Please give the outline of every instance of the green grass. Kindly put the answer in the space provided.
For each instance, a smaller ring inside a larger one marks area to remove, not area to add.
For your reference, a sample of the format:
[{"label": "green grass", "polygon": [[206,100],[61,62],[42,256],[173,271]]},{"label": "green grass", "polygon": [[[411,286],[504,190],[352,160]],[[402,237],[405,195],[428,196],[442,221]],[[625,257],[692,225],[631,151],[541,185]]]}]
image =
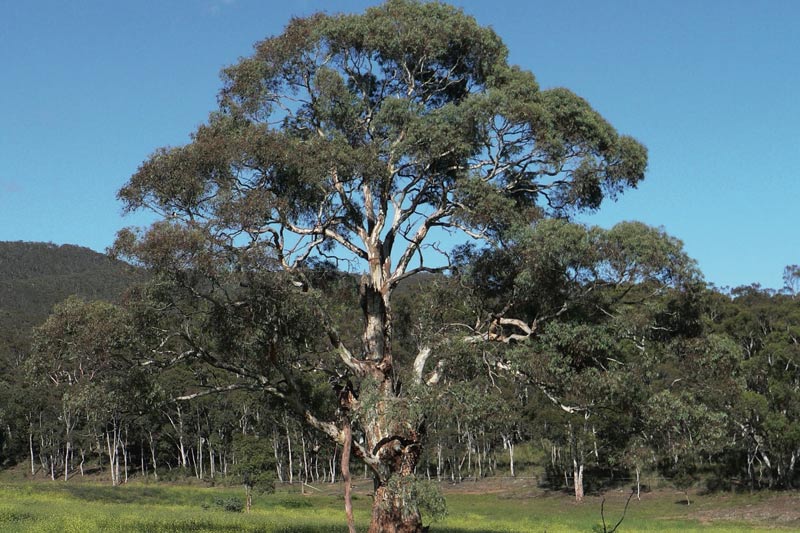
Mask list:
[{"label": "green grass", "polygon": [[[107,485],[75,482],[12,481],[0,483],[0,531],[41,533],[128,532],[264,532],[321,533],[346,531],[340,488],[325,486],[322,492],[305,496],[284,490],[272,495],[256,496],[251,514],[223,511],[215,502],[221,499],[243,497],[243,491],[235,487],[215,487],[132,484],[114,488]],[[499,492],[488,492],[489,488],[476,485],[474,494],[465,493],[463,485],[447,495],[449,517],[433,526],[430,531],[442,533],[493,532],[589,532],[600,523],[600,497],[590,497],[581,505],[562,494],[548,494],[531,487],[511,486]],[[686,506],[677,492],[662,491],[645,495],[641,501],[633,500],[619,533],[650,532],[691,532],[798,531],[800,527],[796,514],[781,514],[783,510],[800,507],[800,499],[791,495],[760,494],[755,496],[730,494],[694,496],[692,506]],[[358,529],[365,531],[369,516],[370,500],[363,485],[354,502]],[[614,524],[624,506],[626,494],[615,492],[606,495],[606,522]]]}]

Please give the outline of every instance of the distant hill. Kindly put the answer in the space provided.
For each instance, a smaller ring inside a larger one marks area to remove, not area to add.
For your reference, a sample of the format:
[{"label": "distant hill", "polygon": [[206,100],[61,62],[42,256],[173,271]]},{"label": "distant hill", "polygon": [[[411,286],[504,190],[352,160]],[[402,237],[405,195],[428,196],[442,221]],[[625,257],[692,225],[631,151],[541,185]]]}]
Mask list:
[{"label": "distant hill", "polygon": [[27,346],[31,327],[40,324],[48,315],[54,305],[71,295],[77,295],[86,299],[118,300],[125,289],[143,277],[142,272],[123,262],[114,260],[104,255],[80,246],[24,242],[0,242],[0,363],[9,361],[19,355]]}]

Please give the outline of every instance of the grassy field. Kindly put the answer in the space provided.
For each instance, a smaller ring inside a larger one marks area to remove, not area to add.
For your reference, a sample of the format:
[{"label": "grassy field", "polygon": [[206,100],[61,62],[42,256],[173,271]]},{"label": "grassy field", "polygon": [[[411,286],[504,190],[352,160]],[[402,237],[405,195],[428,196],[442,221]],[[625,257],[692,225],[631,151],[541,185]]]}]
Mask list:
[{"label": "grassy field", "polygon": [[[339,486],[325,486],[311,494],[301,495],[297,486],[255,498],[253,511],[248,514],[222,510],[221,502],[241,499],[244,493],[236,487],[177,486],[133,483],[115,488],[97,483],[28,481],[0,480],[0,531],[19,532],[81,533],[94,531],[111,532],[276,532],[317,533],[346,531]],[[501,485],[490,483],[464,484],[446,489],[449,517],[432,525],[431,531],[459,533],[476,532],[590,532],[600,524],[600,496],[590,496],[583,504],[576,504],[567,495],[547,493],[521,482]],[[733,494],[695,495],[691,506],[686,506],[678,492],[664,490],[643,495],[642,501],[632,500],[620,533],[649,532],[682,532],[800,531],[800,496],[792,494]],[[366,530],[370,503],[367,484],[359,487],[355,502],[357,524],[360,530]],[[628,496],[619,491],[605,494],[606,521],[614,524]]]}]

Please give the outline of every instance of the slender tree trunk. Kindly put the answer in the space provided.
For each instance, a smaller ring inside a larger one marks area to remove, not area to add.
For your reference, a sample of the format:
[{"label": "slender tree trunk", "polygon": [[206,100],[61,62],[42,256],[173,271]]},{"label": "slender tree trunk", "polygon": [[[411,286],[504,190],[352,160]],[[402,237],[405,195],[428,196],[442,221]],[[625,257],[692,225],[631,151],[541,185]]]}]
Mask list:
[{"label": "slender tree trunk", "polygon": [[516,477],[515,465],[514,458],[514,447],[513,436],[508,436],[504,435],[503,439],[509,455],[509,461],[510,477]]},{"label": "slender tree trunk", "polygon": [[158,481],[158,477],[156,455],[153,435],[151,431],[148,432],[149,441],[149,445],[151,454],[151,458],[154,476],[155,480]]},{"label": "slender tree trunk", "polygon": [[442,482],[442,442],[441,440],[436,443],[436,480]]},{"label": "slender tree trunk", "polygon": [[64,461],[64,481],[68,481],[69,477],[69,462],[70,446],[70,442],[68,439],[65,444]]},{"label": "slender tree trunk", "polygon": [[282,469],[282,464],[279,452],[278,435],[277,431],[273,431],[273,450],[275,459],[275,463],[278,480],[282,483],[284,482],[283,474]]},{"label": "slender tree trunk", "polygon": [[349,420],[344,422],[344,440],[343,449],[341,457],[341,467],[342,477],[344,484],[344,490],[345,510],[349,533],[356,533],[352,504],[350,466],[352,435],[351,426]]},{"label": "slender tree trunk", "polygon": [[472,437],[471,433],[469,429],[466,430],[467,444],[467,466],[468,476],[471,476],[473,474],[472,461],[472,452],[473,448],[472,443]]},{"label": "slender tree trunk", "polygon": [[336,477],[336,462],[337,456],[338,446],[334,446],[330,464],[330,482],[331,484],[335,483]]},{"label": "slender tree trunk", "polygon": [[31,476],[34,477],[36,472],[35,467],[35,459],[33,441],[33,433],[32,429],[29,433],[29,448],[30,452],[31,470]]},{"label": "slender tree trunk", "polygon": [[202,480],[204,477],[204,469],[203,450],[204,438],[199,436],[198,441],[197,469],[198,479]]},{"label": "slender tree trunk", "polygon": [[303,434],[301,431],[301,439],[303,462],[303,484],[307,483],[309,478],[309,470],[307,454],[306,445],[305,439]]},{"label": "slender tree trunk", "polygon": [[289,481],[288,479],[289,484],[293,484],[293,470],[292,451],[290,431],[287,423],[286,425],[287,435],[288,460],[288,473]]},{"label": "slender tree trunk", "polygon": [[209,474],[211,479],[213,480],[215,476],[215,452],[209,440],[208,446],[209,460]]},{"label": "slender tree trunk", "polygon": [[124,471],[123,469],[124,477],[124,482],[127,483],[128,481],[128,475],[129,471],[128,462],[127,434],[127,427],[125,431],[126,435],[125,441],[121,439],[122,452],[123,458]]},{"label": "slender tree trunk", "polygon": [[574,489],[575,497],[577,502],[582,502],[584,498],[584,494],[583,473],[584,468],[583,461],[579,465],[577,458],[573,458],[573,471]]},{"label": "slender tree trunk", "polygon": [[116,432],[115,427],[113,431],[114,432],[113,445],[111,434],[106,430],[106,441],[109,464],[112,486],[118,485],[118,477],[116,468],[116,464],[118,464],[117,455]]},{"label": "slender tree trunk", "polygon": [[[319,482],[320,478],[319,469],[319,453],[315,450],[313,458],[313,462],[314,466],[312,474],[312,478],[314,482]],[[315,449],[318,449],[318,445],[315,445]],[[324,465],[323,467],[323,474],[324,472]]]},{"label": "slender tree trunk", "polygon": [[640,500],[641,485],[640,480],[640,469],[638,465],[637,465],[635,470],[636,476],[637,496],[637,500]]},{"label": "slender tree trunk", "polygon": [[177,447],[179,455],[178,456],[178,462],[180,467],[184,469],[188,468],[188,460],[186,448],[184,442],[184,438],[182,412],[179,405],[176,409],[177,415],[177,424],[168,411],[166,415],[178,438],[178,442]]}]

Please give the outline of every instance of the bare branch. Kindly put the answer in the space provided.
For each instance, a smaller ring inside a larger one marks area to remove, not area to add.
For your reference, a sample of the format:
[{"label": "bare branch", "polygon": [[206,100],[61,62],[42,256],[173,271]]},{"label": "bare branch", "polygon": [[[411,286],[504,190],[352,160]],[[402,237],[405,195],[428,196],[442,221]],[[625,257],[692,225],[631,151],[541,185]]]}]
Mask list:
[{"label": "bare branch", "polygon": [[179,401],[187,401],[206,396],[214,394],[219,394],[239,390],[248,390],[252,391],[261,390],[260,388],[248,383],[237,383],[224,386],[211,388],[201,391],[176,397],[174,400]]},{"label": "bare branch", "polygon": [[423,378],[422,376],[425,365],[428,359],[431,354],[431,347],[425,347],[420,350],[415,358],[413,365],[415,381],[417,384],[421,384]]}]

